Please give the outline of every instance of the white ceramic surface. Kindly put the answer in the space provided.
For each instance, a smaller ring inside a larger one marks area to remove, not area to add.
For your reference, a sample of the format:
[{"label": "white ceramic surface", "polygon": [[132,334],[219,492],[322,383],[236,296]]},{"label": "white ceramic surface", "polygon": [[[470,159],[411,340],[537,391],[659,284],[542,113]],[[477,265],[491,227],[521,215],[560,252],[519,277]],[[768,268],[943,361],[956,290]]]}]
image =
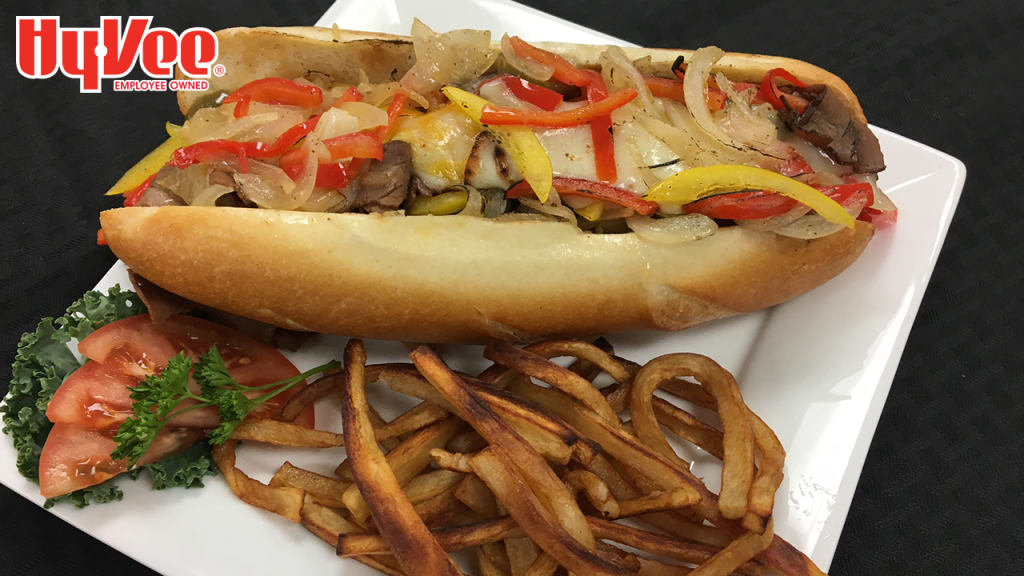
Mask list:
[{"label": "white ceramic surface", "polygon": [[[791,302],[763,312],[717,322],[680,333],[644,333],[613,335],[610,339],[622,355],[641,362],[666,352],[691,351],[710,355],[738,376],[746,402],[775,430],[787,449],[786,476],[776,503],[776,530],[825,569],[829,566],[887,393],[964,183],[965,167],[955,158],[895,134],[876,128],[889,167],[879,182],[901,208],[898,225],[878,232],[861,259],[836,279]],[[125,501],[78,510],[62,504],[51,512],[109,545],[168,576],[248,576],[311,573],[357,575],[374,573],[357,562],[337,560],[330,548],[300,527],[235,500],[221,480],[213,477],[202,490],[151,491],[146,480],[123,482]],[[414,15],[439,30],[463,27],[488,28],[529,38],[612,44],[615,39],[513,3],[498,0],[403,2],[336,3],[317,24],[399,33],[406,32]],[[240,466],[265,482],[284,459],[329,474],[343,455],[343,450],[302,451],[244,447],[239,454]],[[11,442],[0,438],[0,482],[41,505],[38,487],[17,474]],[[341,354],[344,338],[320,337],[300,353],[289,355],[301,370]],[[441,350],[457,368],[482,369],[478,348],[448,346]],[[402,360],[405,349],[398,343],[370,342],[371,362]],[[340,431],[337,406],[318,406],[320,426]],[[117,282],[128,286],[123,265],[117,263],[96,286],[103,290]],[[407,406],[371,392],[371,401],[386,405],[385,417]],[[714,468],[698,459],[695,468],[714,484]],[[56,313],[65,303],[53,303]]]}]

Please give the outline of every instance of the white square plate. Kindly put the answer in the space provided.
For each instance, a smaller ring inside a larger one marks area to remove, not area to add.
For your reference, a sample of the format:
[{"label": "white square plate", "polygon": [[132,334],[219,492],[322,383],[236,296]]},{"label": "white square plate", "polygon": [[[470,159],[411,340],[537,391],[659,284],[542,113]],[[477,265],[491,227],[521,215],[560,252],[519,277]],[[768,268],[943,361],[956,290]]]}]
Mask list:
[{"label": "white square plate", "polygon": [[[623,356],[641,362],[666,352],[687,351],[709,354],[738,377],[747,403],[777,432],[788,453],[785,479],[776,502],[775,530],[825,569],[830,565],[872,436],[910,330],[964,184],[966,169],[958,159],[888,131],[875,128],[889,166],[878,182],[900,207],[899,223],[878,232],[860,259],[836,279],[793,301],[766,311],[721,321],[679,333],[641,333],[613,335],[610,339]],[[295,574],[316,573],[358,575],[375,573],[357,562],[338,560],[331,549],[301,527],[251,507],[234,498],[221,480],[211,478],[203,490],[150,491],[147,480],[123,481],[125,502],[79,509],[60,504],[50,512],[117,549],[168,576]],[[529,39],[605,44],[623,42],[507,0],[392,0],[368,3],[338,2],[327,11],[317,25],[405,34],[416,15],[436,29],[478,28],[521,35]],[[285,459],[328,475],[343,456],[343,449],[303,452],[247,447],[239,452],[240,467],[265,482]],[[39,488],[16,473],[14,450],[9,439],[0,439],[0,482],[40,505]],[[320,337],[291,358],[301,370],[342,354],[344,338]],[[482,369],[478,348],[446,346],[441,351],[456,368]],[[403,361],[405,349],[397,343],[370,342],[370,362]],[[337,406],[318,405],[318,426],[341,431]],[[118,263],[98,282],[97,289],[128,284],[123,264]],[[404,407],[390,404],[385,417]]]}]

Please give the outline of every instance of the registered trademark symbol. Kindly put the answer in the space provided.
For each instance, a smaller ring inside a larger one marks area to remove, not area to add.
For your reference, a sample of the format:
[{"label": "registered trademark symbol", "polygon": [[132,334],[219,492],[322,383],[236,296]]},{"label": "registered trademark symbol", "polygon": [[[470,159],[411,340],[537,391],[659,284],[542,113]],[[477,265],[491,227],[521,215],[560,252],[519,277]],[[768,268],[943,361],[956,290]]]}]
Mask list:
[{"label": "registered trademark symbol", "polygon": [[218,64],[213,67],[213,74],[218,77],[222,77],[226,74],[226,70],[225,66],[221,64]]}]

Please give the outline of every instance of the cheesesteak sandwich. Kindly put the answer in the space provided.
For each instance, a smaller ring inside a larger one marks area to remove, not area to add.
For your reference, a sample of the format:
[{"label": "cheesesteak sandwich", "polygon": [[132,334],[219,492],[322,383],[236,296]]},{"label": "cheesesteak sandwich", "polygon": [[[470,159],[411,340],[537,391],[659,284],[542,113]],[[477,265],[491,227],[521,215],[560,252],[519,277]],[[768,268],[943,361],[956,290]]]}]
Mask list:
[{"label": "cheesesteak sandwich", "polygon": [[184,125],[168,125],[169,140],[138,163],[110,191],[125,196],[125,207],[101,214],[101,238],[127,265],[150,282],[193,302],[290,329],[426,342],[528,339],[645,328],[676,329],[777,304],[816,287],[840,273],[860,255],[878,225],[895,221],[896,208],[874,183],[885,163],[854,94],[840,78],[809,64],[783,58],[725,53],[713,46],[692,51],[539,43],[467,29],[438,34],[416,21],[411,38],[319,28],[228,29],[218,33],[225,76],[211,79],[210,91],[178,93]]}]

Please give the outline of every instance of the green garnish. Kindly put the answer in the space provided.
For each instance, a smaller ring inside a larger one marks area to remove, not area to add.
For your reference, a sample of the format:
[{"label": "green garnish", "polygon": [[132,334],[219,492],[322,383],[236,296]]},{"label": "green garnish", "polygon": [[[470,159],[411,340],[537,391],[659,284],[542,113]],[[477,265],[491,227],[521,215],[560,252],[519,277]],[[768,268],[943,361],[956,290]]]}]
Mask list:
[{"label": "green garnish", "polygon": [[[232,378],[217,347],[213,346],[195,362],[182,352],[172,358],[160,374],[151,376],[132,389],[133,415],[120,425],[114,437],[117,446],[110,456],[115,459],[126,459],[133,465],[144,455],[158,434],[174,418],[189,411],[216,406],[221,423],[208,434],[210,444],[221,444],[227,441],[240,423],[257,407],[314,375],[341,367],[337,361],[328,362],[291,378],[259,386],[245,386]],[[198,395],[189,389],[188,380],[190,371],[199,386]],[[245,393],[267,391],[250,399]],[[195,401],[188,406],[180,407],[187,400]]]}]

